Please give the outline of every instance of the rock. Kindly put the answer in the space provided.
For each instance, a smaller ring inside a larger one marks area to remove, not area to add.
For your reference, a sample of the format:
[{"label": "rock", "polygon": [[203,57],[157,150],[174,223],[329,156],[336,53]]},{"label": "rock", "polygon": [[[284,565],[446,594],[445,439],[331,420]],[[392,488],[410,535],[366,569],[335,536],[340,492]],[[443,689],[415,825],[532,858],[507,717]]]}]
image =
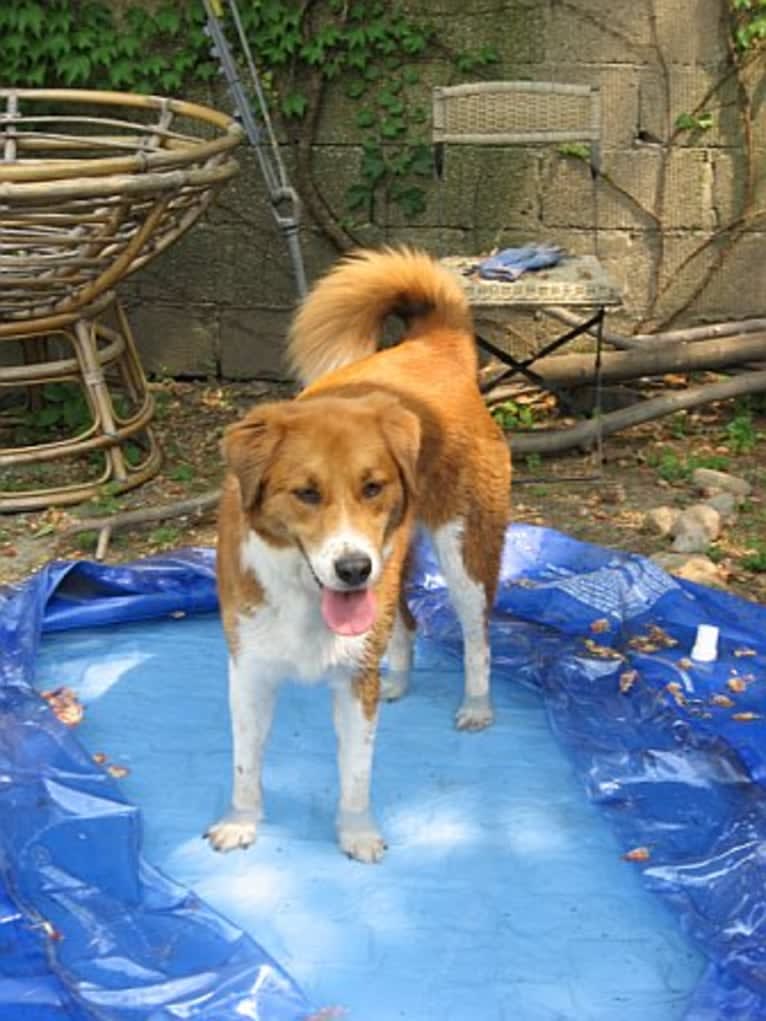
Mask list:
[{"label": "rock", "polygon": [[731,521],[736,517],[738,502],[736,496],[732,493],[723,490],[703,501],[705,505],[713,508],[718,512],[721,517],[722,521]]},{"label": "rock", "polygon": [[626,502],[627,498],[627,494],[624,486],[618,482],[612,485],[605,487],[602,498],[602,502],[613,504],[621,504]]},{"label": "rock", "polygon": [[682,511],[673,523],[670,533],[674,538],[673,550],[680,553],[703,553],[720,534],[721,526],[721,515],[716,509],[705,504],[695,504]]},{"label": "rock", "polygon": [[701,584],[721,588],[726,588],[725,578],[721,570],[709,557],[701,555],[690,556],[680,553],[663,552],[653,555],[650,559],[670,574]]},{"label": "rock", "polygon": [[644,519],[645,526],[654,533],[664,537],[670,535],[676,521],[681,514],[679,509],[664,505],[652,509],[647,512]]},{"label": "rock", "polygon": [[672,546],[673,551],[684,554],[701,553],[707,550],[710,544],[706,531],[700,526],[696,524],[692,524],[684,527],[676,536],[673,541]]},{"label": "rock", "polygon": [[713,495],[719,492],[727,492],[733,494],[740,504],[751,493],[752,487],[745,479],[717,470],[705,468],[696,468],[692,474],[692,482],[696,489],[707,495]]}]

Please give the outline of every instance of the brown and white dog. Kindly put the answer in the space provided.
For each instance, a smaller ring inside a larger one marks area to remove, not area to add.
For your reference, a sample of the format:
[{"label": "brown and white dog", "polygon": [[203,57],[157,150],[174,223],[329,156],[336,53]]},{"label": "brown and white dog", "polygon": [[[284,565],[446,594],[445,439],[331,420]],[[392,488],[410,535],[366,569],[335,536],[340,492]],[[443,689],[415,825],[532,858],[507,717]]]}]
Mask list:
[{"label": "brown and white dog", "polygon": [[[219,513],[218,576],[222,616],[228,643],[234,766],[232,810],[206,833],[213,848],[223,851],[252,844],[261,814],[261,758],[272,720],[276,691],[281,680],[331,683],[341,785],[337,825],[340,847],[350,856],[366,862],[378,861],[386,848],[369,809],[369,790],[379,698],[395,699],[405,693],[416,626],[401,592],[414,523],[428,528],[463,630],[466,691],[455,721],[460,729],[478,730],[491,723],[487,620],[494,596],[509,505],[510,459],[504,438],[488,413],[479,392],[471,316],[460,281],[427,254],[408,248],[359,252],[339,263],[312,291],[296,315],[289,340],[289,357],[305,388],[296,400],[258,406],[226,433],[223,448],[228,467]],[[408,323],[403,343],[377,351],[380,329],[388,313],[400,313]],[[389,671],[381,687],[379,668],[387,652]]]}]

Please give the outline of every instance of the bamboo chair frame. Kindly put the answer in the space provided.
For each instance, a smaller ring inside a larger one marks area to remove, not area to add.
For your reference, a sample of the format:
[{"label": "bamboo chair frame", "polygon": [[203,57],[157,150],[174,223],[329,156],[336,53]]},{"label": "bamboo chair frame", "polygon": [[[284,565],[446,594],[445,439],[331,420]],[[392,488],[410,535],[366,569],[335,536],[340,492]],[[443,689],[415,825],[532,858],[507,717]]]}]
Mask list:
[{"label": "bamboo chair frame", "polygon": [[[119,281],[154,258],[191,227],[238,168],[231,153],[244,136],[235,119],[201,105],[162,97],[84,90],[42,89],[0,89],[0,341],[15,341],[23,353],[22,364],[0,365],[0,388],[33,388],[66,378],[81,385],[93,420],[89,428],[70,438],[23,446],[0,446],[0,468],[73,457],[98,448],[106,451],[106,467],[98,479],[8,493],[0,480],[0,511],[78,502],[98,493],[105,482],[113,482],[118,490],[131,488],[155,474],[161,461],[150,427],[153,404],[127,320],[113,290]],[[124,455],[125,440],[142,436],[146,455],[139,465],[129,465]],[[115,390],[129,393],[134,411],[121,421],[112,398]],[[74,357],[62,356],[60,348],[71,343]]]}]

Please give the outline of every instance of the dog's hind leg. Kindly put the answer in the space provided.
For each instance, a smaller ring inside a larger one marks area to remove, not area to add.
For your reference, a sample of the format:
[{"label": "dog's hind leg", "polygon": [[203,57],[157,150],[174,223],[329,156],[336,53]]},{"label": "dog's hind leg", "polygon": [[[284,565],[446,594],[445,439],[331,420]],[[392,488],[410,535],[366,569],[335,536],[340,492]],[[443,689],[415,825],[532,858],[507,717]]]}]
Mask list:
[{"label": "dog's hind leg", "polygon": [[[460,622],[463,634],[465,687],[463,701],[455,716],[458,729],[480,730],[492,723],[493,713],[490,698],[490,660],[488,636],[488,613],[493,599],[496,580],[496,566],[492,576],[492,565],[488,565],[488,572],[472,569],[473,551],[472,546],[481,541],[484,530],[480,529],[478,535],[471,535],[472,521],[455,520],[434,530],[433,541],[439,563],[450,593],[450,597]],[[487,578],[480,576],[485,573],[489,574]]]},{"label": "dog's hind leg", "polygon": [[388,701],[393,701],[403,696],[407,691],[412,664],[416,627],[416,622],[408,606],[404,589],[402,585],[392,633],[388,646],[386,656],[388,669],[381,682],[381,699]]}]

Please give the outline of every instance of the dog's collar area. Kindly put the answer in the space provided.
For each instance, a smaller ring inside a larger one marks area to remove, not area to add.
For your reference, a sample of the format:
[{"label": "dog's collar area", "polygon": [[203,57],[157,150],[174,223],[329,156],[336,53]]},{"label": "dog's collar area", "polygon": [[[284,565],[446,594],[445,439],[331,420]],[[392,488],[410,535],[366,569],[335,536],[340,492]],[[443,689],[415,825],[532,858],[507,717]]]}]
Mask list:
[{"label": "dog's collar area", "polygon": [[303,545],[300,540],[296,538],[296,544],[308,567],[310,572],[321,593],[324,587],[317,575],[314,569],[310,559]]}]

